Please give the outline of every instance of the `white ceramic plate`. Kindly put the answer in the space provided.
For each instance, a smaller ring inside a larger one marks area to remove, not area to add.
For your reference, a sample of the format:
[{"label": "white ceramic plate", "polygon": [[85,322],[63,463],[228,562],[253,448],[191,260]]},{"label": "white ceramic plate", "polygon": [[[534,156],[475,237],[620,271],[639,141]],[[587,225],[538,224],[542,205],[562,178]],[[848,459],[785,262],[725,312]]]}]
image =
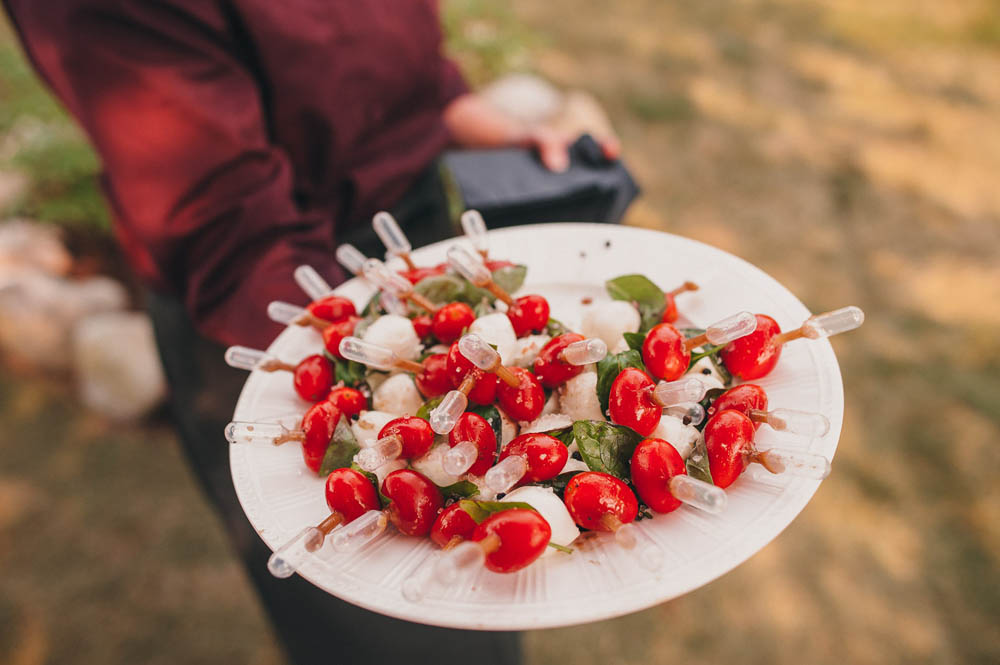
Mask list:
[{"label": "white ceramic plate", "polygon": [[[707,584],[751,557],[787,527],[815,493],[820,481],[764,474],[746,474],[727,490],[730,504],[722,515],[712,516],[687,507],[637,523],[665,552],[665,564],[655,575],[636,564],[633,554],[618,547],[610,536],[598,537],[571,555],[547,556],[516,574],[501,575],[482,570],[463,588],[435,589],[419,604],[404,600],[400,585],[436,548],[427,540],[403,536],[392,531],[353,554],[334,553],[329,546],[300,570],[302,576],[329,593],[372,611],[416,622],[465,629],[506,630],[546,628],[596,621],[647,608]],[[786,330],[797,326],[811,313],[780,283],[747,262],[707,245],[665,233],[627,227],[591,224],[556,224],[509,228],[490,232],[491,256],[529,265],[528,278],[520,293],[540,293],[550,300],[553,316],[572,326],[578,321],[581,297],[605,298],[604,280],[627,273],[644,273],[666,290],[693,279],[702,289],[679,298],[679,309],[690,322],[703,326],[739,310],[768,313]],[[231,446],[232,473],[238,497],[252,525],[272,550],[306,526],[316,524],[327,515],[322,480],[305,468],[298,445],[274,446],[261,441]],[[768,391],[770,405],[823,413],[832,423],[828,435],[808,442],[761,427],[757,445],[798,447],[833,458],[842,426],[843,392],[839,368],[830,344],[822,339],[786,345],[775,372],[758,382]],[[271,420],[300,414],[309,406],[296,397],[287,374],[252,372],[235,409],[235,420]],[[319,335],[309,328],[287,328],[270,346],[271,353],[293,362],[322,348]],[[441,263],[452,240],[414,251],[418,264]],[[362,306],[372,292],[367,285],[355,279],[336,290]]]}]

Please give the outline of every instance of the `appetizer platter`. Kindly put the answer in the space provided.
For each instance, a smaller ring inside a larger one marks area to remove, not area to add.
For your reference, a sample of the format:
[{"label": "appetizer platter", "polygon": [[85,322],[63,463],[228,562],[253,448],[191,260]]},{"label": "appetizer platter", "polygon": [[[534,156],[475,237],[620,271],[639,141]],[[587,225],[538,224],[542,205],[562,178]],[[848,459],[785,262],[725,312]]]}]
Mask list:
[{"label": "appetizer platter", "polygon": [[228,429],[234,485],[248,518],[274,553],[267,567],[278,578],[297,574],[344,600],[390,616],[454,628],[509,630],[551,627],[604,619],[660,603],[709,582],[753,555],[791,522],[829,472],[842,421],[843,397],[839,369],[827,337],[859,327],[864,315],[856,306],[813,315],[785,288],[747,262],[700,243],[655,231],[596,224],[533,225],[487,232],[477,212],[463,214],[464,236],[414,251],[390,215],[378,213],[373,225],[389,251],[384,262],[341,245],[336,258],[358,277],[333,290],[307,265],[293,276],[312,301],[306,308],[276,301],[267,307],[271,318],[288,326],[266,351],[232,346],[225,356],[230,365],[251,371]]}]

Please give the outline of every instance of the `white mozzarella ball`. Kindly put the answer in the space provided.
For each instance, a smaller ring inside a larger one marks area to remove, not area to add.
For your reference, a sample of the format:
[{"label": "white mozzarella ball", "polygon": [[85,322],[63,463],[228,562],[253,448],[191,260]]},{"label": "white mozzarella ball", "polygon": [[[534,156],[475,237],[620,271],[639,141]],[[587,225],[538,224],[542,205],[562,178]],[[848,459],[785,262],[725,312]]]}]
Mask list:
[{"label": "white mozzarella ball", "polygon": [[400,459],[396,459],[388,462],[377,468],[374,472],[378,480],[378,486],[381,487],[386,475],[394,471],[401,469],[406,468],[407,464],[405,460]]},{"label": "white mozzarella ball", "polygon": [[565,414],[560,414],[556,413],[543,415],[531,423],[524,424],[520,430],[522,434],[538,432],[548,432],[554,430],[567,428],[572,426],[573,420]]},{"label": "white mozzarella ball", "polygon": [[615,349],[624,341],[623,332],[638,332],[640,324],[640,317],[637,309],[629,303],[624,301],[613,300],[609,301],[598,302],[584,309],[582,316],[580,332],[587,337],[594,337],[602,339],[609,349]]},{"label": "white mozzarella ball", "polygon": [[422,347],[410,320],[402,316],[391,314],[386,314],[373,321],[363,333],[364,340],[393,350],[400,358],[414,360],[418,358]]},{"label": "white mozzarella ball", "polygon": [[547,344],[551,337],[547,335],[529,335],[516,340],[514,350],[514,354],[511,360],[512,365],[526,368],[531,366],[535,361],[541,349]]},{"label": "white mozzarella ball", "polygon": [[503,410],[498,407],[496,407],[501,419],[501,445],[504,446],[519,435],[519,427]]},{"label": "white mozzarella ball", "polygon": [[398,373],[388,377],[373,393],[372,399],[375,410],[393,414],[397,416],[412,416],[419,410],[423,403],[423,399],[410,374]]},{"label": "white mozzarella ball", "polygon": [[446,486],[458,482],[459,477],[450,474],[443,469],[443,455],[451,448],[446,444],[442,443],[433,447],[424,455],[411,461],[412,468],[425,476],[438,486]]},{"label": "white mozzarella ball", "polygon": [[359,416],[359,418],[351,424],[352,431],[361,447],[367,447],[372,445],[378,438],[378,434],[385,425],[397,417],[389,413],[378,411],[363,411]]},{"label": "white mozzarella ball", "polygon": [[[580,532],[562,501],[551,488],[535,486],[524,486],[516,489],[504,496],[500,501],[509,502],[521,502],[526,503],[539,512],[549,525],[552,533],[551,542],[559,545],[568,546],[578,537]],[[547,547],[544,556],[557,551],[552,548]]]},{"label": "white mozzarella ball", "polygon": [[477,318],[471,325],[469,329],[469,333],[475,333],[488,343],[496,346],[504,364],[509,365],[515,356],[517,344],[517,338],[512,325],[506,314],[496,313]]},{"label": "white mozzarella ball", "polygon": [[[692,377],[697,379],[705,385],[706,390],[721,388],[725,388],[724,382],[711,361],[707,358],[702,358],[694,364],[690,370],[685,375],[685,377]],[[704,373],[703,369],[710,369],[709,373]]]},{"label": "white mozzarella ball", "polygon": [[543,407],[543,409],[540,415],[548,415],[560,412],[560,405],[557,391],[553,391]]},{"label": "white mozzarella ball", "polygon": [[668,415],[663,415],[650,437],[666,440],[676,449],[682,458],[686,459],[691,453],[702,434],[693,426],[684,424],[682,419]]},{"label": "white mozzarella ball", "polygon": [[576,459],[572,457],[569,457],[566,463],[560,473],[560,474],[577,471],[588,471],[590,470],[587,464],[581,460]]},{"label": "white mozzarella ball", "polygon": [[574,421],[581,420],[593,420],[602,421],[607,420],[601,411],[600,402],[596,392],[597,380],[597,372],[586,371],[570,379],[558,389],[561,411]]}]

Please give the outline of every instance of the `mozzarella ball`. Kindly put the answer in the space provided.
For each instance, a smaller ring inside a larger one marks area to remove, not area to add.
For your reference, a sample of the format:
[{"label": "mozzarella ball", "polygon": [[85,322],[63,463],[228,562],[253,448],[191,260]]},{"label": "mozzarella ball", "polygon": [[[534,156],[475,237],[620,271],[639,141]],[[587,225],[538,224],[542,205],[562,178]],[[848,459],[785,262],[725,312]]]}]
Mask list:
[{"label": "mozzarella ball", "polygon": [[400,358],[414,360],[418,358],[422,347],[410,320],[402,316],[391,314],[386,314],[373,321],[363,333],[364,340],[393,350]]},{"label": "mozzarella ball", "polygon": [[[551,488],[535,486],[526,486],[515,489],[503,497],[500,501],[507,502],[521,502],[526,503],[539,512],[548,523],[552,531],[551,542],[559,545],[568,546],[578,537],[580,532],[562,501]],[[552,548],[547,548],[544,556],[557,552]]]},{"label": "mozzarella ball", "polygon": [[469,329],[469,333],[475,333],[488,343],[496,346],[504,365],[509,365],[516,354],[517,338],[512,325],[506,314],[496,313],[480,317],[473,322]]},{"label": "mozzarella ball", "polygon": [[597,373],[592,371],[586,371],[570,379],[558,389],[561,411],[573,421],[582,420],[593,420],[602,421],[606,420],[601,410],[600,403],[596,390],[597,382]]},{"label": "mozzarella ball", "polygon": [[361,447],[367,447],[373,444],[378,438],[378,434],[385,425],[396,417],[390,413],[378,411],[363,411],[359,416],[359,418],[351,424],[352,431]]},{"label": "mozzarella ball", "polygon": [[443,455],[451,448],[446,444],[442,443],[433,447],[424,455],[411,461],[411,467],[415,470],[424,475],[434,483],[439,486],[446,486],[458,482],[459,477],[449,474],[443,468]]},{"label": "mozzarella ball", "polygon": [[651,435],[652,438],[659,438],[667,441],[676,449],[682,458],[686,459],[691,453],[702,434],[693,426],[684,424],[682,419],[668,415],[663,415],[658,424]]},{"label": "mozzarella ball", "polygon": [[393,414],[398,417],[414,415],[419,410],[423,403],[423,399],[412,378],[409,374],[400,373],[389,376],[373,393],[372,399],[375,410]]},{"label": "mozzarella ball", "polygon": [[498,407],[496,407],[501,419],[501,444],[504,446],[519,435],[519,427],[503,410]]},{"label": "mozzarella ball", "polygon": [[377,468],[374,472],[378,480],[378,486],[380,489],[387,474],[400,469],[406,468],[407,464],[405,460],[401,459],[396,459],[388,462]]},{"label": "mozzarella ball", "polygon": [[517,339],[515,343],[514,352],[511,362],[512,365],[526,368],[531,366],[536,359],[539,352],[551,338],[549,335],[531,335]]},{"label": "mozzarella ball", "polygon": [[560,473],[561,474],[569,472],[581,471],[581,472],[590,470],[587,464],[581,460],[576,459],[570,456]]},{"label": "mozzarella ball", "polygon": [[557,391],[553,391],[543,407],[543,409],[540,415],[548,415],[560,412],[560,405]]},{"label": "mozzarella ball", "polygon": [[554,430],[567,428],[572,426],[573,420],[564,414],[544,414],[534,421],[530,423],[524,424],[520,430],[522,434],[537,432],[548,432]]},{"label": "mozzarella ball", "polygon": [[609,349],[615,349],[624,341],[623,332],[638,332],[640,324],[640,316],[638,310],[629,303],[624,301],[613,300],[594,303],[583,310],[580,332],[587,337],[594,337],[602,339]]},{"label": "mozzarella ball", "polygon": [[[685,375],[685,377],[693,377],[702,382],[707,390],[718,388],[726,388],[721,376],[710,359],[706,358],[702,358],[693,365]],[[705,373],[706,368],[709,372]]]}]

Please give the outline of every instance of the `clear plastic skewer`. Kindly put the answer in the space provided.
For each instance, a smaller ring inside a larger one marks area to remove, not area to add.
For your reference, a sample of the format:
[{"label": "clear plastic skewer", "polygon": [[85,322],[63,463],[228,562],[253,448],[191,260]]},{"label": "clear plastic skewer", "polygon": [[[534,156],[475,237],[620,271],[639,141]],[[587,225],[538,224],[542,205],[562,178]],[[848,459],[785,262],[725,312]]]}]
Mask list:
[{"label": "clear plastic skewer", "polygon": [[698,379],[693,377],[669,382],[661,381],[649,389],[651,400],[662,407],[669,407],[677,404],[699,402],[703,399],[707,391],[706,384]]},{"label": "clear plastic skewer", "polygon": [[408,280],[389,268],[382,262],[377,259],[369,258],[364,262],[362,270],[365,277],[379,288],[392,293],[402,300],[409,300],[433,314],[440,308],[431,302],[424,296],[414,290],[412,285]]},{"label": "clear plastic skewer", "polygon": [[387,249],[390,255],[398,256],[404,260],[410,270],[414,270],[416,266],[410,256],[412,246],[392,215],[383,211],[375,214],[372,224],[376,233]]},{"label": "clear plastic skewer", "polygon": [[334,512],[317,526],[306,527],[290,540],[276,550],[269,558],[267,565],[269,572],[276,577],[281,578],[291,577],[308,559],[322,548],[326,541],[326,537],[338,526],[343,523],[343,517],[339,512]]},{"label": "clear plastic skewer", "polygon": [[320,319],[311,314],[307,309],[282,301],[273,301],[268,304],[267,311],[268,317],[274,322],[286,325],[290,325],[311,326],[321,331],[329,325],[329,322]]},{"label": "clear plastic skewer", "polygon": [[585,365],[598,362],[606,357],[608,351],[606,343],[602,340],[598,338],[589,338],[572,343],[566,346],[559,355],[559,359],[568,364],[576,366]]},{"label": "clear plastic skewer", "polygon": [[297,429],[290,429],[278,423],[268,423],[248,421],[234,421],[227,424],[224,430],[225,437],[229,443],[234,444],[248,443],[260,439],[266,439],[277,445],[291,441],[301,441],[305,439],[305,432]]},{"label": "clear plastic skewer", "polygon": [[464,541],[441,555],[435,563],[434,570],[435,581],[444,586],[453,586],[470,576],[474,572],[484,566],[487,555],[497,550],[502,544],[500,538],[495,534],[491,534],[480,541]]},{"label": "clear plastic skewer", "polygon": [[502,361],[498,352],[476,334],[470,332],[459,339],[458,346],[459,352],[468,360],[481,370],[495,374],[509,386],[515,388],[519,386],[520,382],[516,375],[502,365]]},{"label": "clear plastic skewer", "polygon": [[387,510],[370,510],[334,532],[331,540],[334,550],[341,552],[347,552],[357,550],[373,540],[385,531],[388,523]]},{"label": "clear plastic skewer", "polygon": [[514,306],[514,301],[510,295],[493,281],[492,275],[481,258],[460,245],[454,245],[447,251],[447,258],[449,265],[475,286],[486,289],[509,306]]},{"label": "clear plastic skewer", "polygon": [[667,415],[675,417],[679,419],[686,425],[697,426],[704,422],[707,414],[701,404],[697,402],[676,404],[663,408],[663,415]]},{"label": "clear plastic skewer", "polygon": [[775,339],[776,344],[782,344],[799,338],[818,339],[831,336],[856,329],[862,325],[865,319],[864,313],[859,307],[849,306],[843,308],[811,316],[798,329],[779,334]]},{"label": "clear plastic skewer", "polygon": [[300,265],[294,270],[293,277],[299,287],[304,291],[311,301],[316,301],[328,295],[332,292],[332,288],[326,281],[312,266],[306,265]]},{"label": "clear plastic skewer", "polygon": [[489,489],[498,494],[507,492],[519,481],[524,477],[528,470],[527,460],[522,455],[512,454],[502,460],[488,470],[484,477],[484,482]]},{"label": "clear plastic skewer", "polygon": [[602,525],[614,534],[616,542],[624,549],[636,551],[640,565],[651,571],[656,571],[662,566],[664,555],[663,550],[654,542],[634,523],[623,523],[615,514],[607,513],[601,519]]},{"label": "clear plastic skewer", "polygon": [[271,372],[276,371],[295,371],[296,366],[279,360],[266,352],[239,345],[228,347],[224,354],[224,361],[231,367],[248,371],[259,370]]},{"label": "clear plastic skewer", "polygon": [[389,462],[399,458],[402,453],[402,440],[398,434],[391,434],[377,440],[369,446],[361,449],[355,456],[356,464],[366,471],[372,472]]},{"label": "clear plastic skewer", "polygon": [[723,345],[745,336],[755,331],[757,323],[756,317],[751,312],[743,311],[720,320],[709,326],[703,334],[687,339],[684,343],[685,349],[689,352],[693,349],[708,343],[715,345]]},{"label": "clear plastic skewer", "polygon": [[338,246],[335,252],[335,257],[340,264],[352,274],[358,277],[364,277],[363,272],[363,267],[367,257],[363,254],[355,247],[347,242]]},{"label": "clear plastic skewer", "polygon": [[460,476],[468,471],[478,459],[479,451],[475,442],[471,441],[462,441],[449,449],[442,457],[442,467],[445,472],[453,476]]},{"label": "clear plastic skewer", "polygon": [[769,411],[751,409],[748,415],[752,421],[767,424],[774,429],[808,437],[823,437],[829,432],[830,426],[829,420],[823,414],[780,408]]},{"label": "clear plastic skewer", "polygon": [[831,468],[830,462],[826,457],[819,455],[796,450],[777,448],[754,451],[749,457],[749,461],[757,463],[773,474],[787,473],[791,475],[807,478],[822,480],[829,475]]},{"label": "clear plastic skewer", "polygon": [[459,389],[449,391],[438,405],[429,413],[429,423],[433,431],[438,434],[448,434],[455,426],[459,418],[468,405],[467,395],[474,385],[475,379],[474,372],[469,372]]},{"label": "clear plastic skewer", "polygon": [[718,514],[724,511],[727,504],[727,496],[721,488],[697,479],[685,474],[674,475],[670,480],[669,488],[672,495],[677,499],[688,505],[712,514]]},{"label": "clear plastic skewer", "polygon": [[477,252],[482,256],[484,260],[488,258],[488,245],[487,228],[484,220],[481,214],[476,210],[471,209],[464,212],[461,216],[460,220],[465,235],[470,241]]},{"label": "clear plastic skewer", "polygon": [[349,336],[342,339],[339,344],[339,350],[344,359],[356,361],[378,371],[389,371],[393,369],[400,369],[413,373],[419,373],[423,368],[421,363],[401,358],[392,350],[386,347],[371,343],[355,336]]}]

